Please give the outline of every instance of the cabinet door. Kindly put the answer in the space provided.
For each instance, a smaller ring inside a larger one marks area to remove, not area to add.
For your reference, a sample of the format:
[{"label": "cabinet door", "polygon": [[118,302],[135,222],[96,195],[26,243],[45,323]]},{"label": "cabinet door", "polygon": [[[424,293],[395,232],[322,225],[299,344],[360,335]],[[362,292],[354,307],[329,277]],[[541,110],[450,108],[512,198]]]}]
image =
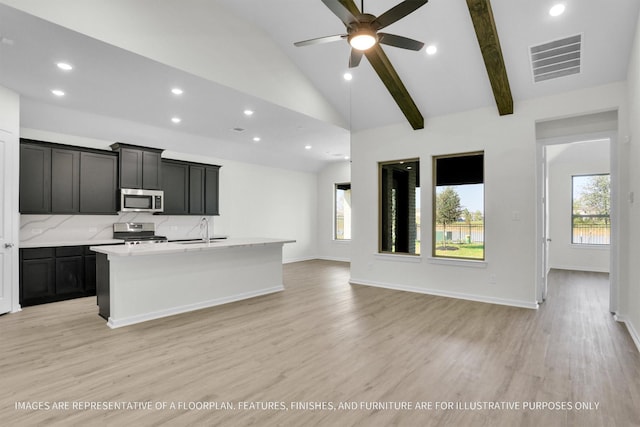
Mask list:
[{"label": "cabinet door", "polygon": [[51,212],[51,149],[47,147],[43,147],[29,144],[20,144],[20,167],[19,190],[19,208],[21,213],[28,213],[32,214],[47,213]]},{"label": "cabinet door", "polygon": [[138,189],[143,188],[143,151],[135,149],[121,148],[119,153],[120,165],[120,188],[133,188]]},{"label": "cabinet door", "polygon": [[202,166],[191,165],[189,169],[189,214],[204,214],[205,208],[204,192],[205,186],[205,168]]},{"label": "cabinet door", "polygon": [[162,161],[162,178],[164,194],[164,213],[167,214],[181,215],[188,214],[189,202],[189,168],[188,164],[178,162],[166,161]]},{"label": "cabinet door", "polygon": [[55,296],[55,258],[43,258],[41,259],[23,259],[20,268],[21,272],[20,277],[20,305],[26,306],[48,301]]},{"label": "cabinet door", "polygon": [[213,166],[207,166],[205,169],[205,215],[219,215],[219,167]]},{"label": "cabinet door", "polygon": [[56,258],[56,277],[55,286],[57,295],[62,296],[66,294],[84,294],[84,260],[83,256],[71,256],[69,257],[62,257]]},{"label": "cabinet door", "polygon": [[161,171],[161,154],[158,152],[146,151],[142,151],[142,170],[143,174],[142,179],[142,184],[144,189],[158,190],[162,188]]},{"label": "cabinet door", "polygon": [[80,152],[71,150],[61,149],[51,149],[51,209],[52,213],[60,214],[67,213],[75,213],[79,212],[79,180],[80,158]]},{"label": "cabinet door", "polygon": [[80,213],[107,214],[116,214],[117,182],[117,161],[118,157],[115,155],[101,154],[88,152],[81,152],[80,165]]}]

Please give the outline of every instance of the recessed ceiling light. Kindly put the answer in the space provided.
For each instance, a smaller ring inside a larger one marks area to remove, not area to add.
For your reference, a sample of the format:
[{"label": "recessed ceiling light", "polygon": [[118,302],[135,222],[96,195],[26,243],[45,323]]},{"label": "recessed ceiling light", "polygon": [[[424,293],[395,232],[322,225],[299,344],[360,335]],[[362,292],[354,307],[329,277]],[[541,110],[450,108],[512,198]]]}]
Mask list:
[{"label": "recessed ceiling light", "polygon": [[564,13],[565,9],[565,5],[563,4],[556,4],[549,10],[549,14],[554,17],[558,16]]},{"label": "recessed ceiling light", "polygon": [[245,109],[247,110],[244,110],[244,114],[247,116],[252,116],[254,113],[255,112],[249,109]]},{"label": "recessed ceiling light", "polygon": [[183,90],[179,88],[175,87],[177,88],[173,88],[172,87],[171,92],[176,95],[180,95],[183,94]]},{"label": "recessed ceiling light", "polygon": [[425,50],[428,55],[434,55],[437,51],[437,47],[434,45],[428,45]]},{"label": "recessed ceiling light", "polygon": [[177,117],[172,117],[171,120],[173,123],[177,124],[181,122],[181,118]]},{"label": "recessed ceiling light", "polygon": [[259,137],[254,137],[253,140],[254,142],[258,142],[262,139]]},{"label": "recessed ceiling light", "polygon": [[309,150],[313,147],[311,145],[307,145],[304,147],[306,150]]},{"label": "recessed ceiling light", "polygon": [[64,62],[59,62],[56,64],[58,68],[65,71],[69,71],[73,69],[73,67],[71,64]]},{"label": "recessed ceiling light", "polygon": [[350,156],[344,156],[344,160],[349,160],[350,158]]},{"label": "recessed ceiling light", "polygon": [[61,97],[65,95],[65,92],[59,89],[55,89],[51,90],[51,93],[56,96]]},{"label": "recessed ceiling light", "polygon": [[351,81],[353,79],[353,75],[351,73],[347,72],[343,75],[344,80]]}]

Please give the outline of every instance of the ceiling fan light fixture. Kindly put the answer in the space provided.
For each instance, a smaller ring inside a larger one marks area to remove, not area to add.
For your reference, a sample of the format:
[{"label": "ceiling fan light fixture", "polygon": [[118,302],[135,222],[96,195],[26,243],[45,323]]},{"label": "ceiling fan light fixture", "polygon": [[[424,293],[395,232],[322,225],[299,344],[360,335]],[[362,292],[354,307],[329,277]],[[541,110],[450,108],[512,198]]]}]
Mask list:
[{"label": "ceiling fan light fixture", "polygon": [[366,30],[361,30],[350,35],[348,39],[349,43],[353,48],[357,50],[364,51],[374,46],[377,42],[377,37],[374,31]]}]

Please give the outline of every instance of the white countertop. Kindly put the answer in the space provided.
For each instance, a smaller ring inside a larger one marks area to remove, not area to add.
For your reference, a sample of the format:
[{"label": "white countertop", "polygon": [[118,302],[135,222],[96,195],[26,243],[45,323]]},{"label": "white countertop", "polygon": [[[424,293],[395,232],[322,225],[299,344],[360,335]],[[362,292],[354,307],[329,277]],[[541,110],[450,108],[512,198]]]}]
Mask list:
[{"label": "white countertop", "polygon": [[246,247],[273,244],[295,243],[295,240],[289,239],[259,238],[234,238],[230,239],[213,240],[209,243],[199,242],[186,242],[182,243],[174,242],[151,244],[131,245],[99,246],[94,246],[90,247],[91,250],[111,256],[123,257],[130,256],[140,256],[190,252],[216,250],[237,247]]},{"label": "white countertop", "polygon": [[117,239],[101,239],[103,240],[69,241],[41,242],[33,242],[27,241],[19,243],[19,248],[33,248],[50,247],[73,246],[79,246],[102,245],[109,245],[122,244],[125,240]]}]

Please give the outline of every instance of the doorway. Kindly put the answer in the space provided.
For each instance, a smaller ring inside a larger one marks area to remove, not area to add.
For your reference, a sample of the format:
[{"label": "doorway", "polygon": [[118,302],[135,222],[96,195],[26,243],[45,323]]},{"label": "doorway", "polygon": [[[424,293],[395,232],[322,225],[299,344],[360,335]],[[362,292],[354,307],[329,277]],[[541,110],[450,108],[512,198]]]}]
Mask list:
[{"label": "doorway", "polygon": [[[549,121],[536,124],[538,172],[538,218],[537,225],[540,238],[537,244],[538,252],[536,271],[540,272],[538,279],[538,302],[544,302],[548,296],[548,278],[551,270],[578,271],[609,274],[609,309],[614,314],[617,309],[617,266],[614,261],[617,257],[619,240],[616,235],[617,231],[618,194],[617,181],[617,112],[613,111],[577,117]],[[608,204],[603,208],[597,208],[589,201],[596,198],[587,194],[594,189],[595,183],[608,183]],[[578,132],[581,130],[597,130],[593,132]]]}]

